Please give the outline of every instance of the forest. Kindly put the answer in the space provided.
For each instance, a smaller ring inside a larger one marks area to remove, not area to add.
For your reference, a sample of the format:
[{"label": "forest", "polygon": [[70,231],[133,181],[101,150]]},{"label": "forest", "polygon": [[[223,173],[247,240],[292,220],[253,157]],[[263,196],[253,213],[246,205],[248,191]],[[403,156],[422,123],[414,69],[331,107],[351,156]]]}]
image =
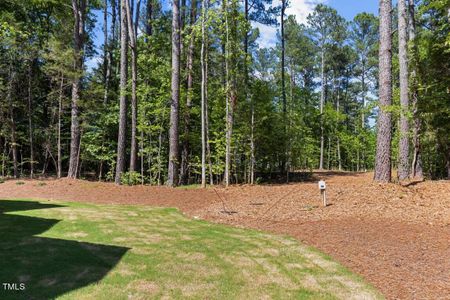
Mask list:
[{"label": "forest", "polygon": [[[0,175],[4,178],[16,178],[49,176],[111,181],[120,184],[180,185],[199,184],[255,184],[273,179],[287,182],[313,170],[375,171],[374,179],[381,182],[400,181],[416,178],[439,179],[450,177],[450,2],[446,0],[399,0],[397,4],[387,0],[380,0],[380,16],[362,12],[349,21],[327,4],[318,4],[303,23],[286,13],[290,1],[254,0],[174,0],[170,3],[152,0],[1,0],[0,6]],[[276,43],[269,48],[259,44],[260,24],[277,29]],[[95,45],[99,35],[104,36],[102,45]]]}]

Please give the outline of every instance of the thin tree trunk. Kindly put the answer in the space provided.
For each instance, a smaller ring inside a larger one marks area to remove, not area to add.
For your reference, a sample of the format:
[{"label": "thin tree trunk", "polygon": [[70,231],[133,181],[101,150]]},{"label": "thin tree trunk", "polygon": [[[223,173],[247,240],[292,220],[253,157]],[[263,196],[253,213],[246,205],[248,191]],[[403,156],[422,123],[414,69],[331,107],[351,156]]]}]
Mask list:
[{"label": "thin tree trunk", "polygon": [[136,138],[137,130],[137,58],[138,60],[137,44],[136,40],[137,36],[137,29],[139,18],[140,0],[138,0],[136,7],[136,13],[134,22],[133,20],[133,11],[130,9],[129,0],[126,0],[126,6],[128,29],[128,35],[130,40],[131,54],[131,62],[132,84],[131,107],[131,137],[130,160],[130,166],[129,171],[133,173],[136,169],[137,153],[137,142]]},{"label": "thin tree trunk", "polygon": [[230,183],[230,174],[231,152],[231,141],[232,133],[233,113],[231,103],[231,94],[230,71],[230,64],[229,62],[230,58],[229,31],[228,4],[228,0],[224,0],[225,26],[225,33],[226,37],[225,44],[225,67],[226,89],[226,142],[225,165],[225,172],[224,176],[225,186],[228,187]]},{"label": "thin tree trunk", "polygon": [[[152,166],[153,160],[152,151],[148,151],[147,158],[147,168],[149,176],[150,185],[154,184],[153,183],[153,177]],[[148,136],[148,144],[151,145],[152,143],[152,137],[150,132],[147,136]],[[142,132],[141,133],[142,135]]]},{"label": "thin tree trunk", "polygon": [[[234,121],[234,113],[237,101],[237,81],[236,77],[237,67],[236,51],[237,43],[236,45],[237,35],[237,20],[235,17],[229,18],[228,12],[229,11],[227,7],[226,21],[227,58],[227,64],[226,68],[228,76],[228,99],[229,101],[227,109],[227,123],[226,158],[227,162],[226,167],[227,172],[227,177],[225,181],[226,185],[228,186],[230,182],[230,174],[232,161],[231,160],[232,137]],[[231,0],[231,12],[234,17],[238,12],[238,2],[235,0]],[[231,28],[232,39],[230,41],[230,30]],[[230,21],[232,22],[230,28]],[[228,2],[226,6],[228,7]]]},{"label": "thin tree trunk", "polygon": [[357,148],[356,163],[356,171],[359,172],[360,170],[360,153],[359,148]]},{"label": "thin tree trunk", "polygon": [[42,170],[41,175],[44,176],[46,172],[48,164],[48,153],[47,149],[48,151],[47,147],[45,150],[44,159],[43,169]]},{"label": "thin tree trunk", "polygon": [[107,12],[108,4],[108,0],[104,0],[103,5],[103,31],[104,35],[103,54],[103,79],[105,91],[104,96],[104,103],[108,102],[107,101],[107,89],[108,73],[107,75],[108,69],[108,10]]},{"label": "thin tree trunk", "polygon": [[410,60],[410,95],[412,104],[413,120],[413,136],[412,140],[414,149],[413,150],[413,157],[411,169],[411,177],[421,180],[423,179],[423,172],[421,154],[421,144],[420,140],[421,122],[418,110],[418,102],[419,98],[418,87],[417,68],[418,64],[418,53],[416,37],[415,8],[414,1],[410,0],[409,3],[409,21],[408,28],[409,26]]},{"label": "thin tree trunk", "polygon": [[341,154],[340,143],[340,139],[341,138],[337,137],[337,147],[338,163],[338,170],[341,171],[342,171],[342,163]]},{"label": "thin tree trunk", "polygon": [[286,178],[286,182],[289,183],[289,177],[291,170],[295,170],[292,167],[292,154],[291,156],[292,148],[292,137],[291,133],[292,127],[292,120],[291,115],[293,110],[294,98],[294,88],[296,84],[295,81],[295,73],[293,63],[291,59],[289,66],[290,64],[290,85],[289,83],[290,89],[290,99],[288,115],[288,123],[287,134],[288,132],[287,139],[288,143],[287,152],[287,159]]},{"label": "thin tree trunk", "polygon": [[447,175],[447,179],[450,180],[450,148],[448,149],[447,150],[446,159]]},{"label": "thin tree trunk", "polygon": [[[108,4],[108,0],[104,0],[104,104],[106,105],[108,101],[109,86],[111,77],[112,59],[112,51],[113,45],[108,43],[108,34],[107,17],[108,13],[107,10]],[[114,3],[113,10],[115,10],[115,0],[111,0],[113,5]]]},{"label": "thin tree trunk", "polygon": [[[191,0],[190,28],[189,30],[191,34],[188,48],[187,59],[187,78],[186,85],[187,89],[186,102],[186,110],[184,116],[184,133],[182,154],[182,158],[180,175],[180,184],[187,184],[188,180],[189,166],[189,159],[190,145],[189,141],[190,125],[190,116],[192,104],[193,88],[193,66],[194,44],[194,40],[193,27],[196,21],[196,0]],[[202,22],[202,37],[203,35],[203,24]],[[200,50],[204,52],[204,49]]]},{"label": "thin tree trunk", "polygon": [[[118,37],[117,36],[116,24],[118,7],[117,6],[117,0],[110,0],[111,4],[111,47],[109,52],[111,57],[112,58],[112,52],[111,50],[115,48],[115,45]],[[112,59],[111,60],[111,65],[112,63]]]},{"label": "thin tree trunk", "polygon": [[5,177],[6,159],[7,155],[8,157],[7,148],[7,139],[5,136],[3,148],[2,165],[2,177]]},{"label": "thin tree trunk", "polygon": [[[80,143],[78,144],[78,148],[79,147],[77,152],[78,154],[76,164],[76,169],[78,173],[78,176],[82,175],[81,174],[81,165],[80,161],[81,153],[81,143],[83,131],[81,128],[80,133]],[[48,153],[51,155],[50,151],[48,149]]]},{"label": "thin tree trunk", "polygon": [[[366,101],[366,91],[365,74],[366,70],[365,65],[363,62],[362,69],[362,76],[361,80],[362,86],[362,100],[361,127],[362,131],[360,137],[362,139],[362,143],[363,147],[361,150],[361,155],[363,159],[363,165],[367,164],[366,163],[364,159],[365,157],[365,150],[366,150],[364,146],[365,144],[364,132],[366,127],[365,111]],[[359,149],[358,148],[358,153],[357,170],[359,173],[360,167],[359,153]],[[346,91],[348,90],[347,88]]]},{"label": "thin tree trunk", "polygon": [[282,101],[283,121],[284,139],[283,137],[284,143],[283,148],[284,154],[282,157],[281,168],[281,172],[286,171],[287,151],[287,144],[286,142],[287,134],[286,130],[287,126],[287,106],[285,76],[285,36],[284,32],[285,28],[284,29],[286,2],[288,0],[281,0],[281,29],[280,27],[281,35],[281,73],[282,95]]},{"label": "thin tree trunk", "polygon": [[330,170],[331,168],[331,137],[329,136],[328,135],[327,151],[327,170]]},{"label": "thin tree trunk", "polygon": [[120,14],[121,14],[121,39],[120,58],[120,101],[119,124],[118,142],[117,151],[117,156],[115,180],[116,185],[121,183],[121,176],[124,171],[125,167],[126,138],[127,109],[127,73],[128,69],[127,60],[127,55],[128,49],[127,40],[128,34],[127,25],[126,0],[121,0]]},{"label": "thin tree trunk", "polygon": [[30,153],[30,178],[33,178],[34,174],[34,147],[33,138],[34,134],[32,118],[33,114],[32,106],[33,108],[32,97],[32,60],[30,60],[28,68],[28,121],[29,131]]},{"label": "thin tree trunk", "polygon": [[57,177],[60,178],[62,177],[62,158],[61,137],[62,117],[62,108],[63,92],[64,78],[61,72],[60,86],[59,93],[58,114],[58,128],[57,155],[57,166],[58,164],[57,171]]},{"label": "thin tree trunk", "polygon": [[147,0],[146,13],[146,18],[145,29],[146,35],[151,36],[152,34],[153,29],[152,27],[153,9],[153,0]]},{"label": "thin tree trunk", "polygon": [[83,69],[83,55],[82,53],[84,45],[84,39],[86,8],[86,0],[72,0],[72,6],[75,20],[73,33],[74,45],[74,69],[77,73],[72,82],[71,120],[71,137],[69,163],[68,178],[77,178],[77,166],[78,150],[80,146],[80,131],[78,103],[80,96],[80,91],[81,87],[80,83]]},{"label": "thin tree trunk", "polygon": [[206,103],[207,79],[205,59],[206,35],[206,31],[205,24],[207,19],[208,0],[202,0],[202,21],[201,25],[202,27],[201,31],[202,33],[201,56],[201,71],[202,75],[201,88],[201,142],[202,146],[201,167],[201,184],[204,189],[206,186],[206,142],[206,118],[205,120],[206,115],[205,111],[206,107]]},{"label": "thin tree trunk", "polygon": [[321,55],[321,87],[320,108],[320,129],[321,133],[320,140],[320,154],[319,169],[323,171],[324,157],[324,134],[323,117],[323,113],[325,98],[325,88],[326,84],[325,73],[325,59],[324,46],[322,46]]},{"label": "thin tree trunk", "polygon": [[144,185],[144,134],[143,130],[141,130],[140,135],[141,140],[140,143],[140,162],[141,180],[141,184]]},{"label": "thin tree trunk", "polygon": [[365,82],[365,66],[363,63],[362,70],[361,80],[362,90],[362,105],[361,122],[361,126],[363,130],[365,127],[365,111],[364,113],[365,107],[365,100],[366,96],[365,89],[366,89]]},{"label": "thin tree trunk", "polygon": [[[207,44],[208,46],[208,40],[206,40],[205,53],[205,109],[205,124],[206,146],[206,153],[208,161],[209,169],[210,185],[214,185],[214,181],[212,167],[211,154],[210,143],[209,132],[209,128],[208,97],[208,88],[207,90],[208,84],[208,49]],[[209,6],[209,0],[204,0],[207,1]]]},{"label": "thin tree trunk", "polygon": [[20,150],[20,162],[21,160],[20,169],[20,177],[23,177],[23,152],[24,151]]},{"label": "thin tree trunk", "polygon": [[18,178],[19,175],[18,170],[18,158],[17,141],[16,126],[14,116],[14,110],[13,105],[12,94],[14,78],[15,76],[14,71],[12,71],[12,61],[9,68],[9,80],[7,96],[9,113],[10,120],[11,138],[11,147],[13,159],[13,174],[14,178]]},{"label": "thin tree trunk", "polygon": [[171,90],[171,107],[170,118],[169,141],[169,154],[168,177],[167,185],[172,187],[178,185],[179,159],[179,110],[180,88],[180,50],[181,45],[180,30],[180,25],[179,0],[173,0],[172,11],[173,15],[172,22],[172,67]]},{"label": "thin tree trunk", "polygon": [[251,100],[251,118],[250,131],[251,129],[250,138],[250,184],[254,185],[255,169],[255,140],[254,136],[255,122],[255,110],[253,100]]},{"label": "thin tree trunk", "polygon": [[[251,103],[250,104],[251,115],[250,118],[250,157],[249,176],[249,180],[250,184],[254,184],[255,153],[254,130],[254,105],[252,97],[250,97],[249,92],[249,72],[248,68],[249,62],[248,48],[249,40],[249,32],[246,32],[244,39],[245,64],[245,81],[244,86],[245,84],[245,89],[246,101]],[[245,19],[248,24],[249,20],[249,0],[245,0],[244,4],[245,14]]]},{"label": "thin tree trunk", "polygon": [[398,23],[399,45],[399,61],[400,83],[400,102],[401,106],[400,127],[399,156],[398,176],[400,181],[407,179],[409,176],[409,121],[407,115],[409,111],[408,79],[407,34],[407,13],[406,0],[398,0]]},{"label": "thin tree trunk", "polygon": [[[114,34],[112,34],[111,44],[108,40],[108,0],[104,0],[104,25],[103,29],[104,33],[104,47],[103,60],[104,66],[103,64],[104,70],[104,94],[103,105],[105,110],[108,102],[109,85],[111,76],[112,60],[112,51],[114,47],[113,43],[114,39]],[[100,160],[98,180],[101,181],[103,176],[103,171],[104,159]],[[114,14],[115,4],[115,0],[111,0],[112,8]],[[105,141],[105,133],[102,136],[102,149]],[[114,19],[112,23],[114,25]],[[114,29],[111,30],[114,32]]]},{"label": "thin tree trunk", "polygon": [[161,185],[161,179],[162,161],[161,155],[162,145],[162,139],[163,127],[161,126],[158,139],[158,176],[157,174],[158,181],[158,185]]},{"label": "thin tree trunk", "polygon": [[[336,148],[337,146],[337,154],[338,166],[338,170],[341,171],[342,169],[341,153],[340,144],[340,138],[338,134],[336,132],[336,137],[337,143]],[[337,98],[336,107],[336,111],[339,115],[340,111],[340,101],[339,84],[337,87],[337,95],[336,100]],[[339,126],[339,120],[336,120],[336,126]]]},{"label": "thin tree trunk", "polygon": [[380,104],[378,122],[377,143],[374,180],[381,182],[391,182],[391,138],[392,134],[391,129],[391,112],[388,110],[392,102],[392,15],[392,5],[391,0],[380,0],[380,35],[379,58],[379,102]]}]

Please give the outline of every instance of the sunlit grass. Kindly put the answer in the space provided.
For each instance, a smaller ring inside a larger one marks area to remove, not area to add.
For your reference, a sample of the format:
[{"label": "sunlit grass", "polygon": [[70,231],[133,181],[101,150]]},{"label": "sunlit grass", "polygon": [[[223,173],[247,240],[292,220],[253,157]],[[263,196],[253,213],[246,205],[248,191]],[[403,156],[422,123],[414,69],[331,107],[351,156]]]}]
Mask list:
[{"label": "sunlit grass", "polygon": [[[267,297],[278,299],[306,298],[319,299],[382,298],[379,294],[360,279],[329,258],[289,237],[271,235],[258,231],[234,228],[186,218],[175,209],[140,206],[100,205],[70,203],[0,200],[0,230],[4,233],[0,247],[9,249],[9,261],[2,260],[0,279],[9,282],[26,282],[26,291],[6,292],[0,299],[6,299],[21,296],[28,298],[101,299],[193,298],[198,299],[259,299]],[[16,234],[5,234],[14,225]]]}]

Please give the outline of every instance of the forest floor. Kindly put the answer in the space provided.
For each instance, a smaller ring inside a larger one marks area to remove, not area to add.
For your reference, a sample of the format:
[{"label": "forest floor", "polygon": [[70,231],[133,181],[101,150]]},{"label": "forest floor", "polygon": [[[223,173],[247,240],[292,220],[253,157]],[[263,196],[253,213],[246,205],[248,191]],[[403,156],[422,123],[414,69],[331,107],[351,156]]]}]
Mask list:
[{"label": "forest floor", "polygon": [[[155,187],[143,186],[118,186],[108,183],[68,180],[10,180],[0,185],[0,198],[22,198],[47,199],[98,203],[137,204],[180,208],[188,216],[241,227],[248,227],[291,236],[326,253],[353,271],[361,275],[390,299],[450,299],[450,181],[438,181],[412,182],[407,185],[372,183],[372,173],[316,172],[310,182],[273,185],[238,185],[227,188],[220,187],[204,189]],[[321,207],[317,183],[318,178],[326,180],[329,206]]]}]

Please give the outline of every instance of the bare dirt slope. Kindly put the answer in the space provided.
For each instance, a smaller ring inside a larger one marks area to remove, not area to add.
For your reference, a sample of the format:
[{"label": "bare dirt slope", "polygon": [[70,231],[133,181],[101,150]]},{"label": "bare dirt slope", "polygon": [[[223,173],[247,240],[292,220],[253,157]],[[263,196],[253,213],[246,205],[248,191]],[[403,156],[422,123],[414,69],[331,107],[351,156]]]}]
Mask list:
[{"label": "bare dirt slope", "polygon": [[316,181],[284,185],[236,186],[229,188],[190,189],[140,186],[130,187],[118,186],[108,183],[62,180],[46,180],[44,185],[39,181],[26,181],[22,186],[12,180],[0,185],[0,198],[29,198],[80,201],[103,203],[136,204],[178,207],[188,215],[230,225],[255,228],[283,234],[288,234],[327,253],[353,271],[363,276],[390,299],[450,299],[450,181],[442,181],[415,183],[405,186],[392,184],[382,185],[371,183],[372,174],[338,173],[315,173],[315,179],[326,179],[328,187],[327,192],[330,205],[325,208],[320,206],[318,190]]}]

